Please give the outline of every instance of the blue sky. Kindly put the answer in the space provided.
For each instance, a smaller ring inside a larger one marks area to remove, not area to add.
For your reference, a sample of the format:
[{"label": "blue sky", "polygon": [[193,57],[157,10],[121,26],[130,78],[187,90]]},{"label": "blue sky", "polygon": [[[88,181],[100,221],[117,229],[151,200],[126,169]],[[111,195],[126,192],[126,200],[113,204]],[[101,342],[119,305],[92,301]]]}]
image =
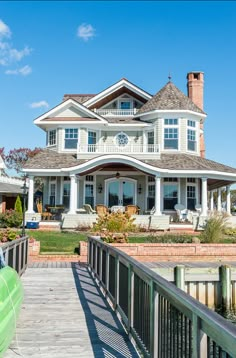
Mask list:
[{"label": "blue sky", "polygon": [[192,71],[201,71],[205,72],[204,108],[208,115],[205,125],[206,157],[231,166],[236,167],[235,143],[236,129],[236,116],[235,111],[236,93],[235,89],[236,77],[236,20],[236,2],[218,1],[174,2],[148,1],[98,1],[94,2],[72,1],[0,1],[0,81],[1,85],[0,106],[1,110],[0,131],[0,147],[4,146],[7,150],[22,147],[45,146],[45,133],[33,124],[33,120],[44,112],[60,103],[65,93],[97,93],[124,77],[149,92],[154,94],[167,83],[170,71],[175,85],[186,94],[186,73]]}]

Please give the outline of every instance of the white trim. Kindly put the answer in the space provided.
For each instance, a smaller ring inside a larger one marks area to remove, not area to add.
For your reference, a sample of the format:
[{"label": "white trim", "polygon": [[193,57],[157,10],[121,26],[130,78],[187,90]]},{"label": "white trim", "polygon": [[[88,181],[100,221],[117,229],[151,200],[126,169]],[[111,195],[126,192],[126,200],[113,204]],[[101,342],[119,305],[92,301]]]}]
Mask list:
[{"label": "white trim", "polygon": [[[172,113],[186,114],[191,114],[202,118],[206,118],[207,116],[206,114],[202,113],[195,112],[190,110],[158,110],[156,109],[148,112],[138,113],[135,116],[134,114],[134,118],[139,117],[147,116],[148,115],[153,114]],[[158,119],[157,117],[156,119]]]},{"label": "white trim", "polygon": [[[52,114],[61,110],[63,110],[64,107],[68,107],[70,104],[75,106],[75,108],[77,108],[81,110],[83,112],[89,115],[90,118],[94,118],[94,117],[100,120],[101,122],[106,123],[108,122],[102,117],[97,114],[97,113],[90,110],[83,105],[74,100],[70,98],[65,101],[61,103],[42,115],[38,117],[34,120],[34,124],[42,124],[42,120],[52,115]],[[48,122],[43,122],[43,124],[48,123],[50,123],[50,121],[46,121]],[[55,123],[55,121],[52,122]]]},{"label": "white trim", "polygon": [[[137,203],[137,180],[132,178],[120,176],[118,179],[113,177],[114,178],[109,178],[104,180],[104,202],[108,207],[108,186],[110,182],[117,181],[119,182],[119,199],[120,201],[121,193],[121,182],[123,181],[132,182],[134,185],[134,205],[138,204]],[[118,205],[122,205],[124,204],[119,204],[118,202]]]},{"label": "white trim", "polygon": [[100,100],[113,93],[117,90],[123,87],[125,87],[128,89],[132,90],[133,92],[138,94],[147,100],[152,98],[152,96],[151,95],[132,84],[128,81],[124,79],[121,79],[120,81],[116,83],[104,90],[99,93],[95,96],[85,102],[84,103],[85,106],[89,106],[93,105]]}]

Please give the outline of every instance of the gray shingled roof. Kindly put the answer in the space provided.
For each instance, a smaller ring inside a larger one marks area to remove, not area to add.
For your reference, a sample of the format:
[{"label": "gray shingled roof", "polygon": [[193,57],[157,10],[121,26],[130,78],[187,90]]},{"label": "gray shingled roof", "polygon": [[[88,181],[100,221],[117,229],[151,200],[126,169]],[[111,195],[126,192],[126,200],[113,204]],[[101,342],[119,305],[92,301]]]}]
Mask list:
[{"label": "gray shingled roof", "polygon": [[172,82],[168,82],[164,87],[142,106],[138,112],[138,114],[155,110],[189,110],[200,113],[204,113],[200,108],[193,103],[191,99],[181,92]]},{"label": "gray shingled roof", "polygon": [[47,149],[44,149],[41,151],[33,157],[31,158],[25,163],[24,168],[31,169],[54,169],[67,168],[72,167],[81,163],[81,161],[77,160],[75,156],[76,155],[70,154],[58,153],[55,151]]},{"label": "gray shingled roof", "polygon": [[63,101],[65,101],[69,99],[69,98],[73,99],[81,104],[82,104],[88,100],[95,96],[95,94],[65,94],[63,98]]},{"label": "gray shingled roof", "polygon": [[[145,160],[141,161],[148,164],[161,169],[178,170],[189,170],[204,171],[209,170],[228,173],[232,173],[236,174],[236,169],[207,159],[192,155],[182,154],[161,154],[161,159]],[[85,162],[89,162],[89,160],[78,160],[75,155],[71,154],[66,154],[58,153],[52,150],[44,149],[32,158],[28,160],[24,167],[26,169],[52,169],[69,168],[81,164]]]},{"label": "gray shingled roof", "polygon": [[198,171],[201,170],[206,171],[204,170],[232,173],[236,174],[236,169],[214,161],[204,158],[197,156],[185,154],[161,154],[161,158],[154,160],[144,160],[145,163],[152,165],[161,169],[178,170],[194,170]]}]

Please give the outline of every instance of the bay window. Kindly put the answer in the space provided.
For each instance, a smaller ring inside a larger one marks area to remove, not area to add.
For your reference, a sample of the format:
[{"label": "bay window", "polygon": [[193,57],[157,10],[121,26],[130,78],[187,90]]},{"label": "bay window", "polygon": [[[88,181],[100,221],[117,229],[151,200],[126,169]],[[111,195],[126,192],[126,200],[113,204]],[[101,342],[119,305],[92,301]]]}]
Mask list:
[{"label": "bay window", "polygon": [[78,138],[78,129],[76,128],[66,128],[65,131],[65,149],[75,149],[77,148]]},{"label": "bay window", "polygon": [[178,119],[165,119],[164,122],[164,149],[168,149],[173,150],[171,149],[178,150]]}]

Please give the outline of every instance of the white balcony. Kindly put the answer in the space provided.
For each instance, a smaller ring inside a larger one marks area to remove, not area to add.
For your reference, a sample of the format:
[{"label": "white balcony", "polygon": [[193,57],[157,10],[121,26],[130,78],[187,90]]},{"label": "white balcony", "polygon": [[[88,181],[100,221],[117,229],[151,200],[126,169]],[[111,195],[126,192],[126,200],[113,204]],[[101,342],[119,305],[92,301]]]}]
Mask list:
[{"label": "white balcony", "polygon": [[153,158],[154,156],[156,160],[160,152],[159,145],[156,144],[152,145],[145,145],[129,144],[125,146],[117,146],[113,144],[93,144],[91,145],[79,145],[77,149],[77,157],[81,159],[92,158],[100,155],[107,154],[125,154],[134,156],[138,158]]},{"label": "white balcony", "polygon": [[132,116],[136,114],[137,112],[136,108],[132,109],[94,109],[94,113],[95,112],[100,115],[103,116],[111,117],[116,116]]}]

